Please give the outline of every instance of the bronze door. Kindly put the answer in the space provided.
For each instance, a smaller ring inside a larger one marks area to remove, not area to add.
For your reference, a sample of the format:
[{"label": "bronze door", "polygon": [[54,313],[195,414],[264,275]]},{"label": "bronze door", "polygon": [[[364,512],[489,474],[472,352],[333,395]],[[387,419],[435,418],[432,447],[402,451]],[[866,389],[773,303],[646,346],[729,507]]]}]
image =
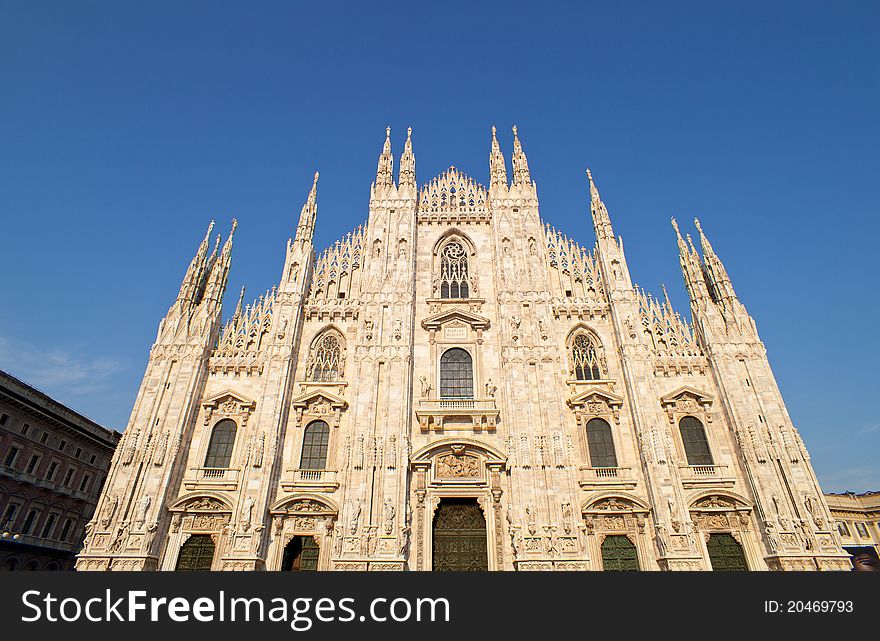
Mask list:
[{"label": "bronze door", "polygon": [[438,571],[488,571],[487,535],[485,518],[475,499],[442,499],[435,514],[433,533],[433,570]]},{"label": "bronze door", "polygon": [[711,534],[707,543],[707,547],[713,571],[744,571],[748,570],[742,547],[734,538],[731,534],[725,533],[720,533],[716,534]]},{"label": "bronze door", "polygon": [[319,548],[313,536],[295,536],[284,549],[281,571],[317,571],[319,555]]},{"label": "bronze door", "polygon": [[215,547],[212,537],[205,534],[191,535],[181,548],[175,570],[181,571],[206,571],[211,570],[214,555]]}]

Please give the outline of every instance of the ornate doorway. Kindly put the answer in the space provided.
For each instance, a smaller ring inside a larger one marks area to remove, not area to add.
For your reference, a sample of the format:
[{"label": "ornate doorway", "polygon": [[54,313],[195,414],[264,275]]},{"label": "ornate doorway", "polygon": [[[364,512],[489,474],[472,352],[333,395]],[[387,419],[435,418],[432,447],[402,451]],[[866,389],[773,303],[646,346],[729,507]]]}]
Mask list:
[{"label": "ornate doorway", "polygon": [[317,571],[318,567],[319,552],[319,548],[313,536],[295,536],[290,541],[285,548],[281,567],[281,571]]},{"label": "ornate doorway", "polygon": [[175,569],[178,571],[206,571],[211,570],[215,550],[215,546],[211,535],[205,534],[196,534],[191,536],[182,546],[179,554],[177,564]]},{"label": "ornate doorway", "polygon": [[475,498],[442,498],[435,514],[433,529],[433,571],[488,571],[488,564],[486,520]]},{"label": "ornate doorway", "polygon": [[709,536],[707,543],[707,548],[713,572],[714,571],[744,571],[748,570],[742,547],[730,533],[714,533]]}]

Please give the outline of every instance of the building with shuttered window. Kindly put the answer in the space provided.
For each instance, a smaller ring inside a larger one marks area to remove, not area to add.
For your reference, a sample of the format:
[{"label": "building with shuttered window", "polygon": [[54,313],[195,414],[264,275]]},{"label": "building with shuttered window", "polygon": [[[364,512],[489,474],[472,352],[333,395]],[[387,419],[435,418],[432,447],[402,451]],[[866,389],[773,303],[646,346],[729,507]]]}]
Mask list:
[{"label": "building with shuttered window", "polygon": [[417,186],[411,131],[407,135],[396,180],[389,133],[379,159],[366,222],[318,254],[312,243],[317,214],[317,173],[294,232],[278,256],[283,264],[276,287],[245,306],[244,291],[224,321],[221,304],[230,267],[233,232],[212,246],[209,228],[158,331],[141,387],[78,564],[78,569],[165,570],[759,570],[844,569],[850,566],[802,441],[789,416],[753,320],[737,296],[723,263],[695,220],[700,248],[673,223],[681,268],[690,298],[690,320],[634,284],[619,237],[591,174],[585,183],[595,235],[589,248],[544,223],[525,152],[514,127],[511,174],[493,127],[487,188],[454,167]]},{"label": "building with shuttered window", "polygon": [[6,372],[0,371],[0,570],[73,570],[76,555],[81,549],[86,526],[92,518],[114,449],[120,437],[118,432],[103,427]]}]

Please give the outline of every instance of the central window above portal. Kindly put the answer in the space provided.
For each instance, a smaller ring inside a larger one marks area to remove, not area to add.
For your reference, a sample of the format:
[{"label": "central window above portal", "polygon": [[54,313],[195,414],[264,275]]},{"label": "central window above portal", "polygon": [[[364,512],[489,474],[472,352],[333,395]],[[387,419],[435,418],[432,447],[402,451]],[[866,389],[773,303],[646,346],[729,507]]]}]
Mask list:
[{"label": "central window above portal", "polygon": [[460,243],[455,240],[446,244],[441,252],[440,289],[440,298],[447,299],[469,298],[469,281],[467,253]]}]

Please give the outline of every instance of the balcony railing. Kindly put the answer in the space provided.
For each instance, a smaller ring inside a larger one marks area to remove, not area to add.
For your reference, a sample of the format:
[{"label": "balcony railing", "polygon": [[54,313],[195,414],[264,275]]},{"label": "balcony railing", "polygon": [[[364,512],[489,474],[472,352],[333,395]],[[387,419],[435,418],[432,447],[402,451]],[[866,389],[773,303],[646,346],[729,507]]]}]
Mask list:
[{"label": "balcony railing", "polygon": [[687,465],[679,467],[682,481],[685,486],[713,485],[722,485],[729,486],[735,484],[735,478],[728,473],[728,466],[724,465],[716,465]]},{"label": "balcony railing", "polygon": [[326,491],[333,491],[338,488],[337,475],[337,470],[323,469],[290,469],[285,471],[281,481],[282,488],[287,491],[292,491],[298,489],[310,489]]},{"label": "balcony railing", "polygon": [[231,468],[198,468],[197,473],[199,479],[216,480],[237,480],[239,470]]},{"label": "balcony railing", "polygon": [[636,480],[632,474],[631,468],[627,467],[580,467],[580,473],[579,485],[583,488],[600,487],[634,487],[636,484]]},{"label": "balcony railing", "polygon": [[202,468],[191,468],[184,480],[184,484],[188,489],[203,488],[228,489],[236,489],[239,481],[240,469],[234,468],[200,467]]},{"label": "balcony railing", "polygon": [[500,415],[495,398],[423,398],[418,400],[416,413],[423,431],[428,431],[432,429],[443,429],[448,426],[450,417],[466,417],[474,429],[494,430]]}]

